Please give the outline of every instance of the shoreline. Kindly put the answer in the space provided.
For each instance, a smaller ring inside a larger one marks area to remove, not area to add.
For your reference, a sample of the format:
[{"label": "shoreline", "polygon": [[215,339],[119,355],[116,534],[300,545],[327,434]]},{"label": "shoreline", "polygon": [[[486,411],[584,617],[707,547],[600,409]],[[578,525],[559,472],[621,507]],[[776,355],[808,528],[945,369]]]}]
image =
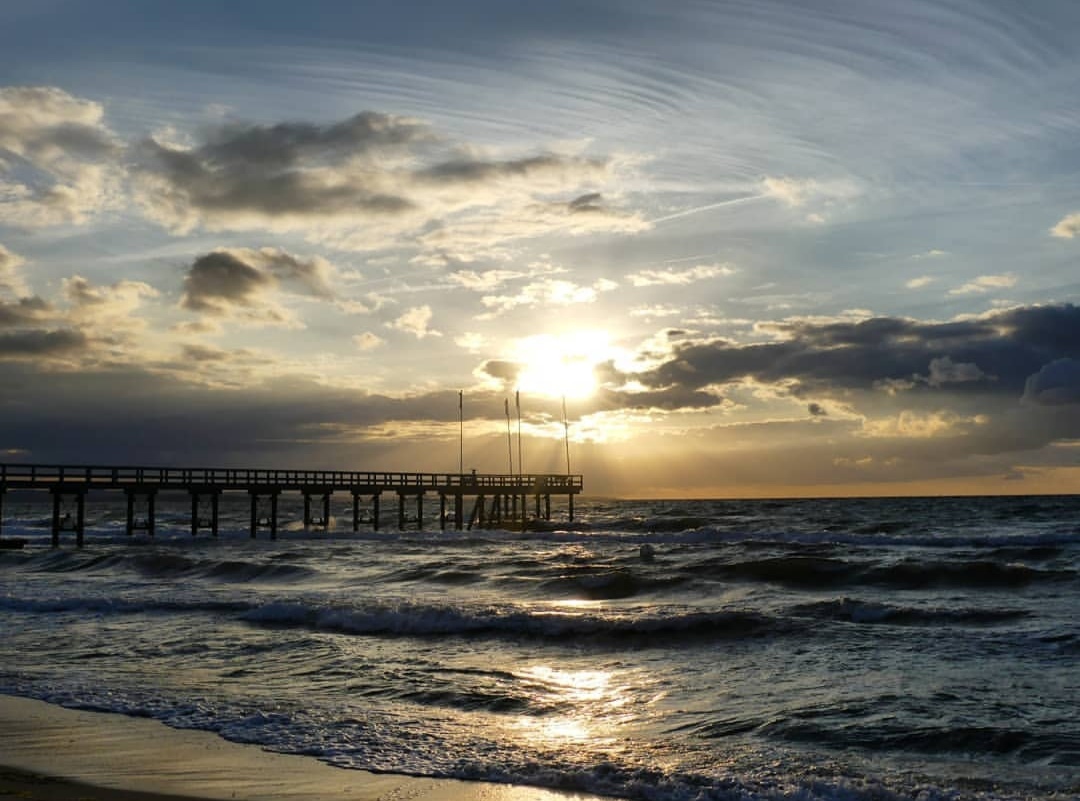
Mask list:
[{"label": "shoreline", "polygon": [[229,742],[212,732],[171,728],[159,721],[113,713],[74,710],[32,699],[0,694],[0,798],[30,801],[177,801],[182,798],[212,801],[325,801],[331,797],[351,801],[600,801],[603,797],[515,785],[417,777],[332,767],[312,757],[269,752],[256,745]]}]

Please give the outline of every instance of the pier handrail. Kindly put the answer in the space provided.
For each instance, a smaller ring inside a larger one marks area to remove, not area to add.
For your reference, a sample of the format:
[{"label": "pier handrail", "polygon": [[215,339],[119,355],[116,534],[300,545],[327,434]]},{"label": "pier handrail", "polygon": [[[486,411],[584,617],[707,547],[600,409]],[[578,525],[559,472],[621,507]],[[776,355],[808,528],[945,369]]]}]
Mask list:
[{"label": "pier handrail", "polygon": [[583,476],[579,474],[500,474],[319,470],[260,468],[207,468],[0,463],[0,488],[49,488],[62,486],[68,488],[103,489],[131,487],[166,489],[187,489],[195,486],[239,490],[264,487],[292,490],[316,488],[373,491],[438,491],[499,490],[564,494],[580,493],[583,488]]}]

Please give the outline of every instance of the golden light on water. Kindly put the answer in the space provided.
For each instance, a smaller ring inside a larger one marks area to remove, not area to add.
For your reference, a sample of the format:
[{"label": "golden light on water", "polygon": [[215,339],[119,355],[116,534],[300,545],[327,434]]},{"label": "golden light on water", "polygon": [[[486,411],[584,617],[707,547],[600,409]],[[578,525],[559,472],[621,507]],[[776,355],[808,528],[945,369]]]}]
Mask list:
[{"label": "golden light on water", "polygon": [[609,671],[597,670],[573,671],[560,669],[545,665],[536,665],[523,670],[519,677],[534,688],[536,707],[553,709],[551,716],[520,717],[514,727],[530,738],[547,742],[586,743],[609,742],[619,719],[615,712],[630,702],[627,691],[615,681],[615,674]]}]

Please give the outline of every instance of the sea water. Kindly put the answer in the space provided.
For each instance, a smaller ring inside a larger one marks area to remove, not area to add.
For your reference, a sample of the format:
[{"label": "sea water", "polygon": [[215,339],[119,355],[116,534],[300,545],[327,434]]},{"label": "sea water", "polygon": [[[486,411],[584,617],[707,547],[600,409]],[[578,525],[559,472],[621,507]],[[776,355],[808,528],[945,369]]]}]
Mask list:
[{"label": "sea water", "polygon": [[[1080,497],[650,502],[579,499],[575,525],[541,532],[443,531],[430,519],[422,531],[351,531],[351,498],[336,498],[328,532],[286,523],[277,540],[249,538],[247,496],[224,496],[220,537],[191,536],[187,496],[159,495],[157,536],[125,536],[125,497],[90,495],[85,548],[76,549],[70,532],[51,549],[49,495],[11,492],[5,497],[3,536],[29,539],[23,550],[0,551],[0,691],[75,707],[145,716],[349,768],[521,783],[657,801],[684,799],[1074,799],[1080,797]],[[282,520],[301,519],[299,498],[282,497]]]}]

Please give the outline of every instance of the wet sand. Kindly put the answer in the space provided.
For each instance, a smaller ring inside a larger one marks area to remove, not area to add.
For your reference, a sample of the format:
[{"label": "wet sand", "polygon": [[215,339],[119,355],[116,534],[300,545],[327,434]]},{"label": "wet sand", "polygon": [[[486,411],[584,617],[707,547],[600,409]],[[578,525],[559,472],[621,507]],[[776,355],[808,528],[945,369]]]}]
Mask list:
[{"label": "wet sand", "polygon": [[309,757],[269,753],[256,746],[227,742],[211,732],[172,729],[156,721],[105,713],[71,710],[29,699],[0,695],[0,798],[28,801],[174,801],[179,798],[219,799],[233,801],[324,801],[335,798],[359,801],[598,801],[597,797],[501,784],[421,778],[334,768]]}]

